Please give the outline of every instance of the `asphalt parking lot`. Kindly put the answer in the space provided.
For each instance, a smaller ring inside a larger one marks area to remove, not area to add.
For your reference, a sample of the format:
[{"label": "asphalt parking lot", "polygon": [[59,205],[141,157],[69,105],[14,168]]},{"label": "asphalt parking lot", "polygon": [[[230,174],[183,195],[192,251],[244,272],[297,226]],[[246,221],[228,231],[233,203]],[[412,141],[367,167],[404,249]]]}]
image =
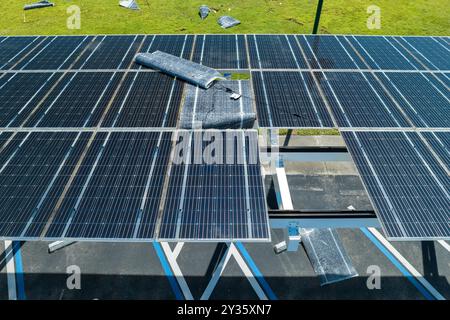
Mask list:
[{"label": "asphalt parking lot", "polygon": [[[21,270],[15,264],[16,280],[18,272],[23,272],[23,279],[16,283],[18,291],[23,290],[25,299],[182,299],[171,284],[175,280],[168,275],[152,243],[76,243],[53,253],[48,253],[48,242],[25,242],[20,249],[22,263]],[[426,297],[413,283],[360,229],[340,229],[338,232],[359,276],[348,280],[321,287],[304,250],[275,254],[271,244],[245,244],[246,251],[261,273],[265,281],[277,299],[426,299]],[[393,245],[433,287],[447,299],[450,298],[450,253],[438,242],[397,242]],[[176,260],[187,287],[193,298],[198,300],[204,293],[220,257],[221,245],[212,243],[205,244],[184,244]],[[242,268],[242,262],[231,258],[210,294],[209,299],[256,299],[260,298]],[[381,270],[380,289],[369,290],[367,286],[368,268],[375,265]],[[68,289],[67,280],[71,275],[67,268],[74,265],[79,266],[81,289]],[[2,269],[0,277],[0,299],[8,299],[8,285],[5,262],[1,264]],[[280,230],[272,233],[273,243],[283,239],[283,232]],[[244,259],[248,266],[248,260]]]}]

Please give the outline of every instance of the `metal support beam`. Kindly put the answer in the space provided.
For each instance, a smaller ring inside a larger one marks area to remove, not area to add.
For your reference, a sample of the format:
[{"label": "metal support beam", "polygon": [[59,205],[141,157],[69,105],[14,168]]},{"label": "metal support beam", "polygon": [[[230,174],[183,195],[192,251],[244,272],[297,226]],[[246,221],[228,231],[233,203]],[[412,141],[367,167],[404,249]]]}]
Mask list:
[{"label": "metal support beam", "polygon": [[[274,183],[276,191],[276,196],[279,207],[289,212],[294,210],[286,174],[284,166],[283,159],[278,158],[275,164],[275,168]],[[290,222],[287,227],[287,251],[297,251],[299,246],[300,241],[300,237],[299,226],[296,222]],[[278,135],[274,134],[271,140],[271,149],[278,147]],[[277,250],[277,245],[274,249]]]},{"label": "metal support beam", "polygon": [[303,228],[351,228],[372,227],[377,228],[381,227],[378,218],[341,218],[337,217],[335,218],[294,218],[290,219],[282,218],[270,218],[270,227],[273,229],[285,229],[294,224]]},{"label": "metal support beam", "polygon": [[325,153],[319,152],[311,152],[307,153],[284,153],[279,156],[285,161],[298,162],[351,162],[352,159],[349,153],[333,153],[329,152]]},{"label": "metal support beam", "polygon": [[312,34],[317,34],[319,26],[321,14],[322,9],[323,5],[323,0],[319,0],[318,2],[318,6],[317,7],[315,20]]}]

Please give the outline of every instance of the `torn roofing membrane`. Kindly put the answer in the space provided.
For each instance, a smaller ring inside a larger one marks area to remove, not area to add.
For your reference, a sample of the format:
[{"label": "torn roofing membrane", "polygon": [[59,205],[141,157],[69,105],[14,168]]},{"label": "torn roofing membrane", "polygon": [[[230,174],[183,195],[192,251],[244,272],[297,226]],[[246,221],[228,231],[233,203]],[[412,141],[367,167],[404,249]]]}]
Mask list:
[{"label": "torn roofing membrane", "polygon": [[213,69],[167,53],[159,51],[156,51],[152,53],[139,53],[135,59],[137,63],[151,68],[159,70],[170,75],[181,79],[205,89],[209,88],[216,80],[225,80],[225,78],[217,71]]}]

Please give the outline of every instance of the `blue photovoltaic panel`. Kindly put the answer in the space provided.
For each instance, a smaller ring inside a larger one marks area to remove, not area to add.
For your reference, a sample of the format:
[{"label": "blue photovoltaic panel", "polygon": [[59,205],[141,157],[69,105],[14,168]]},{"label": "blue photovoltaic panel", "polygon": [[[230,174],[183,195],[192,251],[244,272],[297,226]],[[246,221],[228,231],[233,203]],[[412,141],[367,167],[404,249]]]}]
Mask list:
[{"label": "blue photovoltaic panel", "polygon": [[450,37],[432,37],[435,39],[445,46],[447,48],[449,48],[450,44]]},{"label": "blue photovoltaic panel", "polygon": [[10,78],[12,78],[14,74],[12,73],[0,73],[0,91],[4,86],[4,84],[8,82]]},{"label": "blue photovoltaic panel", "polygon": [[33,110],[51,87],[60,76],[60,74],[46,73],[16,73],[8,75],[7,81],[0,85],[0,127],[16,127],[20,126]]},{"label": "blue photovoltaic panel", "polygon": [[450,73],[434,73],[434,76],[440,79],[440,80],[448,89],[450,86]]},{"label": "blue photovoltaic panel", "polygon": [[445,75],[438,73],[432,72],[434,73],[425,73],[425,76],[432,86],[442,93],[445,97],[450,97],[450,91],[449,93],[450,87],[450,79],[445,76]]},{"label": "blue photovoltaic panel", "polygon": [[14,69],[33,70],[52,70],[62,68],[66,68],[72,64],[84,48],[89,44],[91,37],[83,36],[62,36],[60,37],[55,37],[53,41],[49,45],[38,52],[32,57],[30,59],[26,59],[20,62]]},{"label": "blue photovoltaic panel", "polygon": [[9,37],[0,43],[0,69],[8,69],[9,64],[13,59],[18,57],[25,53],[27,49],[30,49],[37,45],[45,37]]},{"label": "blue photovoltaic panel", "polygon": [[450,127],[450,95],[448,91],[443,92],[440,88],[433,84],[432,75],[417,73],[384,73],[383,75],[379,75],[379,77],[404,110],[404,111],[417,127],[429,127],[446,128]]},{"label": "blue photovoltaic panel", "polygon": [[450,44],[441,42],[436,39],[432,37],[405,37],[396,39],[400,42],[418,58],[428,69],[435,70],[450,70]]},{"label": "blue photovoltaic panel", "polygon": [[125,35],[127,36],[98,36],[91,44],[91,50],[87,50],[80,58],[75,65],[74,69],[80,68],[81,69],[114,69],[121,68],[125,69],[129,66],[137,51],[139,46],[143,40],[143,36]]},{"label": "blue photovoltaic panel", "polygon": [[423,70],[424,68],[421,64],[416,61],[413,56],[412,56],[394,40],[388,37],[378,36],[346,36],[346,37],[369,65],[373,69],[396,70]]},{"label": "blue photovoltaic panel", "polygon": [[197,35],[195,49],[193,57],[193,61],[207,66],[212,68],[221,69],[243,69],[248,68],[247,55],[244,35]]},{"label": "blue photovoltaic panel", "polygon": [[316,69],[324,68],[325,69],[365,69],[367,68],[351,47],[349,45],[344,36],[320,36],[304,35],[302,36],[297,36],[302,46],[311,68]]},{"label": "blue photovoltaic panel", "polygon": [[159,205],[171,143],[171,133],[149,132],[124,132],[102,133],[98,134],[85,157],[60,206],[57,211],[45,237],[53,237],[87,239],[145,239],[149,240],[154,239],[154,229],[159,210]]},{"label": "blue photovoltaic panel", "polygon": [[24,61],[31,60],[34,56],[38,54],[50,46],[57,37],[54,36],[50,37],[39,37],[36,41],[32,43],[28,46],[21,50],[1,68],[7,70],[13,70],[17,68],[15,67]]},{"label": "blue photovoltaic panel", "polygon": [[447,170],[450,170],[450,132],[423,132],[422,135],[424,136],[435,152],[442,161],[447,168]]},{"label": "blue photovoltaic panel", "polygon": [[299,46],[294,35],[247,35],[250,58],[250,64],[252,69],[286,69],[307,68],[307,65],[303,57]]},{"label": "blue photovoltaic panel", "polygon": [[252,77],[258,115],[258,122],[260,127],[334,127],[333,123],[314,81],[312,74],[308,72],[252,72]]},{"label": "blue photovoltaic panel", "polygon": [[[193,38],[195,38],[191,35],[148,35],[145,39],[141,48],[138,52],[147,52],[151,53],[155,51],[160,51],[164,52],[190,60],[191,50],[192,52]],[[132,68],[133,69],[141,68],[141,64],[133,63]]]},{"label": "blue photovoltaic panel", "polygon": [[58,85],[48,96],[38,110],[26,123],[23,127],[92,127],[97,125],[104,110],[111,98],[123,73],[98,72],[100,73],[88,72],[82,72],[78,73],[67,73]]},{"label": "blue photovoltaic panel", "polygon": [[315,74],[332,109],[334,115],[339,126],[344,127],[406,127],[410,126],[394,103],[385,93],[373,75],[369,73],[349,72],[326,72],[322,73],[316,72]]},{"label": "blue photovoltaic panel", "polygon": [[[254,241],[270,239],[268,223],[268,215],[266,207],[258,154],[257,135],[256,131],[196,131],[195,133],[189,132],[179,132],[177,143],[186,147],[187,152],[181,155],[175,151],[171,169],[164,211],[158,236],[159,239],[182,240],[225,240],[229,241],[240,240],[247,240]],[[211,141],[216,141],[214,148]]]},{"label": "blue photovoltaic panel", "polygon": [[416,133],[408,132],[342,132],[343,136],[351,153],[387,236],[391,239],[441,239],[450,237],[450,196],[450,178],[429,151]]},{"label": "blue photovoltaic panel", "polygon": [[37,133],[20,133],[14,136],[12,141],[8,146],[9,150],[4,150],[1,154],[8,154],[8,157],[1,157],[0,170],[0,237],[22,238],[40,236],[37,232],[44,227],[46,220],[62,191],[76,160],[84,146],[89,134],[65,133],[35,132]]},{"label": "blue photovoltaic panel", "polygon": [[440,37],[434,37],[432,38],[436,39],[442,43],[446,45],[450,45],[450,38],[449,36],[445,37],[446,36],[442,36]]},{"label": "blue photovoltaic panel", "polygon": [[4,143],[9,139],[12,134],[13,133],[7,132],[0,132],[0,151],[3,151]]},{"label": "blue photovoltaic panel", "polygon": [[0,163],[6,163],[7,159],[16,151],[18,146],[23,138],[27,134],[23,133],[19,133],[5,132],[0,131]]},{"label": "blue photovoltaic panel", "polygon": [[175,127],[180,106],[183,89],[183,83],[161,73],[151,72],[140,73],[136,72],[130,72],[127,76],[118,93],[108,113],[102,126],[109,127]]}]

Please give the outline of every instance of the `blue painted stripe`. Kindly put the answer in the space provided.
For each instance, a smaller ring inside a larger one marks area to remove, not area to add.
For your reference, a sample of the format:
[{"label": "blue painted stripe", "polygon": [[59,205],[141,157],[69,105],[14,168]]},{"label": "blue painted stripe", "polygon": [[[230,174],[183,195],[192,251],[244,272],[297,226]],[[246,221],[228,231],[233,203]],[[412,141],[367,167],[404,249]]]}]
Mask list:
[{"label": "blue painted stripe", "polygon": [[235,244],[243,256],[253,273],[255,277],[262,287],[270,300],[278,300],[277,296],[275,294],[267,282],[264,277],[247,251],[244,246],[241,242],[236,242]]},{"label": "blue painted stripe", "polygon": [[153,242],[153,245],[160,261],[163,268],[171,286],[177,300],[184,300],[184,297],[173,273],[165,256],[161,246],[158,242]]},{"label": "blue painted stripe", "polygon": [[370,231],[365,228],[359,228],[378,248],[397,268],[422,294],[427,300],[436,300],[416,279],[396,258]]},{"label": "blue painted stripe", "polygon": [[13,251],[15,262],[15,268],[17,292],[18,296],[16,297],[20,300],[26,300],[25,289],[24,281],[23,266],[20,247],[21,247],[21,243],[18,241],[13,241]]}]

